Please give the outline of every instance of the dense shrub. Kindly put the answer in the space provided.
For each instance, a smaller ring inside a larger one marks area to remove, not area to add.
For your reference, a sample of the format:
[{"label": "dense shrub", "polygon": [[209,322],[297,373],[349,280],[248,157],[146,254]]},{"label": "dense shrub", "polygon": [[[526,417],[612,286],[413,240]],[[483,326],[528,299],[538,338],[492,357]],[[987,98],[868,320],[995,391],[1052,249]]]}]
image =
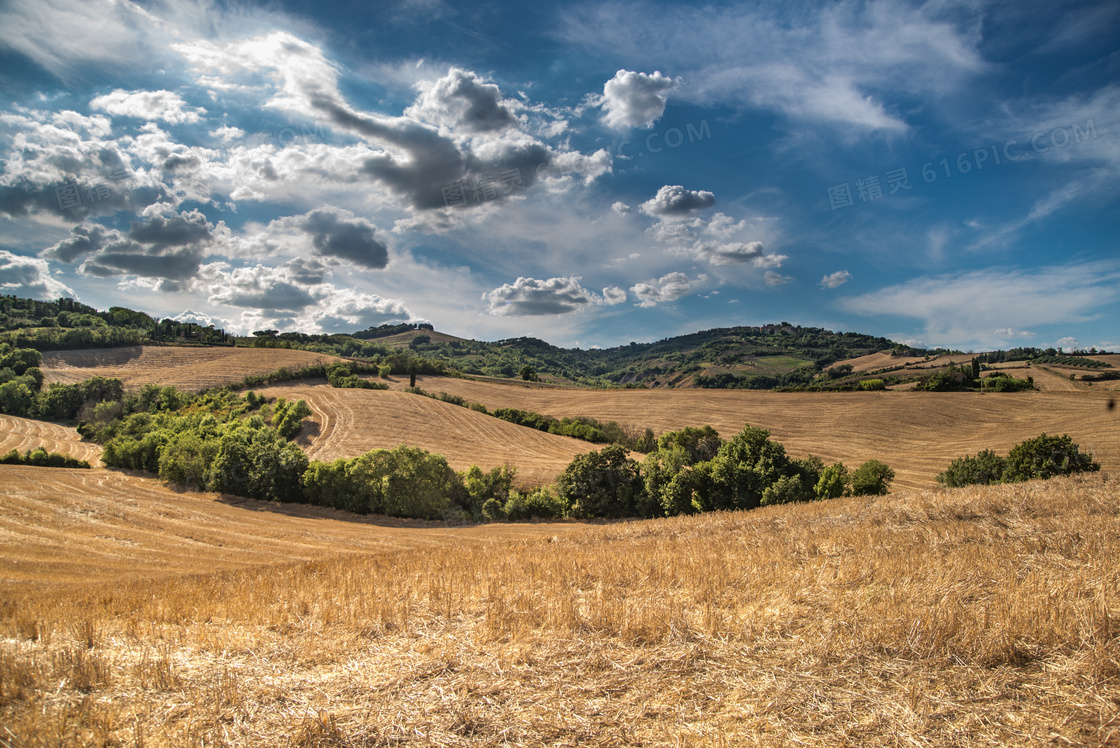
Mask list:
[{"label": "dense shrub", "polygon": [[1002,483],[1007,461],[991,450],[983,450],[974,457],[968,456],[955,459],[944,472],[935,477],[938,482],[947,487],[957,487],[978,484],[985,485]]},{"label": "dense shrub", "polygon": [[34,450],[29,450],[22,454],[13,449],[0,457],[0,464],[17,465],[28,465],[38,467],[63,468],[75,468],[90,469],[88,461],[79,460],[63,454],[47,452],[44,448],[40,447]]},{"label": "dense shrub", "polygon": [[1079,446],[1067,435],[1053,436],[1043,435],[1023,442],[1013,447],[1006,459],[987,449],[974,457],[962,457],[953,461],[944,472],[937,476],[937,481],[948,487],[958,487],[966,485],[1020,482],[1038,478],[1045,479],[1058,475],[1098,471],[1101,466],[1092,459],[1091,454],[1081,452]]},{"label": "dense shrub", "polygon": [[1019,379],[1002,372],[996,372],[983,379],[983,390],[990,392],[1015,392],[1031,390],[1035,389],[1032,376],[1025,380]]},{"label": "dense shrub", "polygon": [[1043,435],[1023,442],[1013,448],[1008,455],[1004,476],[1004,482],[1019,482],[1037,478],[1046,479],[1058,475],[1066,475],[1083,472],[1100,471],[1100,465],[1092,459],[1092,455],[1081,452],[1078,445],[1074,443],[1069,435],[1053,436]]}]

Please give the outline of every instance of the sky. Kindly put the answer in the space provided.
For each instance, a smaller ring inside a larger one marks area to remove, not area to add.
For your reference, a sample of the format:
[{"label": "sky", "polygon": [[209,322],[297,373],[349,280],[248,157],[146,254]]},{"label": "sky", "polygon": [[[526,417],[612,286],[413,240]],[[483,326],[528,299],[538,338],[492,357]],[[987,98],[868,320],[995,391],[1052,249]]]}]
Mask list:
[{"label": "sky", "polygon": [[1120,4],[1113,2],[934,1],[734,3],[602,2],[540,3],[432,0],[250,3],[8,0],[0,4],[0,292],[47,299],[68,296],[102,309],[118,304],[164,317],[210,322],[242,334],[264,329],[346,333],[389,322],[430,322],[441,332],[488,341],[526,335],[581,348],[644,342],[710,328],[782,322],[881,335],[913,345],[978,350],[1022,346],[1120,349]]}]

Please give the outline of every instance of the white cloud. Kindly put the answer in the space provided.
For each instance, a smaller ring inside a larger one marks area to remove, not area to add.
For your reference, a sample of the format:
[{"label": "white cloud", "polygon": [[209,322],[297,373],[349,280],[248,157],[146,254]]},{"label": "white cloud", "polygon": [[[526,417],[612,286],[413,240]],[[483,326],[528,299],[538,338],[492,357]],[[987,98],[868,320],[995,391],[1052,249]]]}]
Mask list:
[{"label": "white cloud", "polygon": [[917,318],[925,322],[924,338],[934,345],[950,345],[958,347],[999,345],[1007,338],[999,332],[1011,328],[1086,321],[1097,309],[1120,296],[1120,265],[1114,262],[1097,262],[1029,270],[994,268],[957,274],[918,278],[862,295],[841,299],[840,306],[852,312],[868,315],[886,315]]},{"label": "white cloud", "polygon": [[850,280],[852,276],[847,270],[841,270],[824,276],[823,277],[820,284],[822,288],[826,288],[831,289],[836,288],[844,284]]},{"label": "white cloud", "polygon": [[432,124],[473,133],[503,130],[516,124],[517,120],[512,110],[519,103],[514,100],[503,102],[499,86],[484,81],[473,72],[452,67],[446,76],[435,81],[422,81],[417,84],[420,94],[414,104],[405,110],[404,115]]},{"label": "white cloud", "polygon": [[532,316],[565,314],[587,308],[594,304],[616,304],[626,300],[625,291],[616,287],[604,288],[604,297],[599,297],[581,286],[579,276],[568,276],[542,280],[520,277],[512,284],[506,284],[482,295],[483,300],[488,302],[490,315],[499,316]]},{"label": "white cloud", "polygon": [[986,67],[979,51],[982,15],[979,9],[971,13],[950,11],[940,2],[916,6],[897,0],[863,3],[846,2],[823,4],[800,12],[752,4],[731,4],[720,6],[659,5],[618,0],[583,5],[567,13],[557,34],[595,55],[609,49],[611,58],[632,66],[670,65],[690,82],[677,95],[694,103],[773,109],[796,119],[867,131],[901,132],[908,128],[900,113],[911,96],[936,98],[961,86]]},{"label": "white cloud", "polygon": [[655,196],[641,205],[640,210],[647,215],[654,217],[680,217],[687,216],[697,211],[712,207],[715,203],[715,197],[712,192],[701,190],[689,190],[680,185],[665,185],[659,189]]},{"label": "white cloud", "polygon": [[94,98],[90,103],[92,108],[117,116],[135,117],[152,121],[161,120],[171,124],[190,123],[197,123],[206,110],[202,108],[189,108],[178,94],[166,90],[148,91],[126,91],[122,89],[116,89],[110,94]]},{"label": "white cloud", "polygon": [[629,290],[638,300],[638,307],[652,307],[658,304],[674,301],[688,295],[692,289],[691,283],[685,274],[680,272],[673,272],[654,280],[636,284]]},{"label": "white cloud", "polygon": [[47,262],[41,259],[16,255],[7,250],[0,249],[0,289],[5,294],[11,294],[45,300],[51,300],[61,297],[74,297],[75,293],[71,288],[51,276]]},{"label": "white cloud", "polygon": [[664,113],[669,93],[681,85],[679,79],[672,79],[656,71],[651,75],[633,71],[619,70],[614,77],[605,84],[601,104],[605,111],[605,121],[608,126],[621,129],[652,126]]},{"label": "white cloud", "polygon": [[612,210],[616,213],[622,215],[630,214],[632,210],[631,206],[621,201],[617,201],[612,204]]}]

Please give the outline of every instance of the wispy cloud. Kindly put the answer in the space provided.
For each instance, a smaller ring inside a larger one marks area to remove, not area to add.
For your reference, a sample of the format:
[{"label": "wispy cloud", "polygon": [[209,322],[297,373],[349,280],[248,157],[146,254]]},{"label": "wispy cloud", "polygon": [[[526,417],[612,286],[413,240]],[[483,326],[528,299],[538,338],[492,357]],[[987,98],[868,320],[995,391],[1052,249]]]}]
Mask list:
[{"label": "wispy cloud", "polygon": [[962,347],[970,345],[999,346],[1018,336],[1012,330],[1062,323],[1084,322],[1092,317],[1099,308],[1116,300],[1120,293],[1120,263],[1103,261],[1089,263],[1033,269],[992,268],[970,272],[918,278],[862,295],[841,299],[840,307],[858,314],[917,318],[925,323],[924,337],[930,344]]}]

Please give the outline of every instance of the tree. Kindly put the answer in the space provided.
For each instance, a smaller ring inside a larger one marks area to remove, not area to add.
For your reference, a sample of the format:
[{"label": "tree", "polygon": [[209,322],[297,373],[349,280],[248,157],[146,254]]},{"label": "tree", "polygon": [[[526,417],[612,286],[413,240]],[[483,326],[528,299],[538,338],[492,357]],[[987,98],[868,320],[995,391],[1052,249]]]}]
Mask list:
[{"label": "tree", "polygon": [[602,450],[577,456],[557,479],[557,488],[562,498],[570,505],[572,516],[580,518],[634,516],[639,498],[644,493],[638,463],[627,456],[627,451],[619,445],[610,445]]},{"label": "tree", "polygon": [[782,478],[799,474],[801,469],[787,455],[782,445],[769,439],[770,431],[748,425],[729,441],[721,446],[717,455],[712,461],[712,490],[703,509],[752,509],[761,505],[765,490]]},{"label": "tree", "polygon": [[850,480],[850,491],[852,496],[871,495],[882,495],[888,493],[889,487],[895,476],[895,472],[888,465],[876,460],[868,460],[851,473]]},{"label": "tree", "polygon": [[538,376],[534,369],[530,365],[525,365],[520,371],[521,378],[525,381],[538,381]]},{"label": "tree", "polygon": [[832,499],[842,497],[846,491],[848,482],[848,470],[841,462],[829,466],[822,471],[814,488],[814,492],[817,499]]}]

